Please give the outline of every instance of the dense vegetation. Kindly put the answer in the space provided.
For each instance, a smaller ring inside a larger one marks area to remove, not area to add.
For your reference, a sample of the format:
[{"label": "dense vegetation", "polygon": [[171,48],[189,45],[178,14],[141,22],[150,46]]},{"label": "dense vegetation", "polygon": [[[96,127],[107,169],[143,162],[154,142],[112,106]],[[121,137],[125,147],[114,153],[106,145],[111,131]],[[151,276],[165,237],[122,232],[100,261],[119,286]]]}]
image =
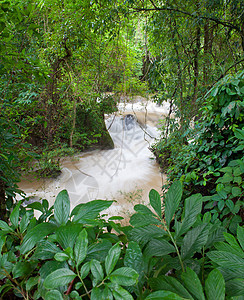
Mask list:
[{"label": "dense vegetation", "polygon": [[[238,0],[178,1],[126,1],[48,0],[34,1],[0,0],[0,7],[0,187],[0,294],[3,299],[129,299],[225,299],[242,300],[244,293],[244,231],[243,227],[244,165],[243,151],[244,147],[244,3]],[[62,191],[51,208],[46,200],[29,204],[26,200],[14,202],[16,193],[20,193],[17,184],[22,173],[33,159],[41,159],[39,176],[60,173],[59,157],[92,147],[113,148],[113,143],[105,127],[104,114],[114,112],[121,95],[152,94],[158,103],[170,100],[170,111],[160,139],[152,148],[168,178],[162,197],[153,189],[149,195],[151,206],[135,205],[135,214],[131,217],[129,226],[122,226],[118,216],[107,219],[105,215],[100,216],[100,212],[112,205],[112,201],[96,200],[76,206],[71,213],[68,191]],[[39,211],[39,217],[34,216],[34,210]]]}]

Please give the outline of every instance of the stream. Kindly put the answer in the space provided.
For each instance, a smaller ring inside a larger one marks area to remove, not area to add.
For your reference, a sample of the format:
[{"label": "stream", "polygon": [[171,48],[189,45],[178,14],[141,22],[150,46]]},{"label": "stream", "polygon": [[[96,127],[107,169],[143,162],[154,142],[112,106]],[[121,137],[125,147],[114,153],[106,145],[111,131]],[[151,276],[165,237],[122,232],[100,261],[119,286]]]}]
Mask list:
[{"label": "stream", "polygon": [[106,116],[106,125],[114,142],[115,148],[111,150],[96,150],[82,153],[73,157],[63,158],[61,161],[62,173],[57,179],[43,179],[35,180],[25,179],[20,182],[19,187],[24,191],[31,201],[37,201],[44,198],[52,205],[58,193],[63,189],[67,189],[71,202],[71,209],[80,203],[84,203],[96,199],[116,200],[113,204],[106,212],[109,216],[119,215],[127,219],[132,214],[134,205],[140,203],[145,204],[149,203],[148,194],[152,188],[160,192],[162,186],[165,182],[165,176],[160,173],[159,167],[155,160],[153,155],[149,148],[159,135],[158,127],[159,121],[165,118],[169,109],[167,102],[162,106],[158,106],[152,102],[140,97],[136,97],[132,103],[119,103],[118,106],[119,111],[114,115]]}]

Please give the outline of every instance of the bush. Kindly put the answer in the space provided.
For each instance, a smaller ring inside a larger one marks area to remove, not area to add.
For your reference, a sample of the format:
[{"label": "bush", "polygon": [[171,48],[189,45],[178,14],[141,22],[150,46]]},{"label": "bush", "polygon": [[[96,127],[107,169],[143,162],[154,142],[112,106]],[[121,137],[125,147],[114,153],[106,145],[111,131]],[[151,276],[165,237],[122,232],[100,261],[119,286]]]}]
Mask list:
[{"label": "bush", "polygon": [[[243,295],[244,232],[242,227],[237,227],[236,238],[227,232],[220,221],[211,221],[211,212],[202,214],[203,197],[199,194],[193,195],[184,201],[184,214],[178,219],[177,214],[183,193],[181,181],[175,181],[166,194],[163,206],[160,196],[155,190],[151,190],[149,196],[152,209],[140,204],[135,206],[136,213],[130,219],[131,226],[122,227],[118,221],[122,217],[113,217],[106,220],[99,213],[110,206],[113,201],[97,200],[76,206],[70,214],[70,201],[66,190],[61,191],[57,197],[53,207],[49,207],[46,200],[23,206],[21,201],[16,204],[10,216],[10,224],[0,220],[0,278],[1,282],[0,295],[28,299],[109,299],[221,299]],[[38,220],[34,215],[34,210],[38,210],[41,214]]]}]

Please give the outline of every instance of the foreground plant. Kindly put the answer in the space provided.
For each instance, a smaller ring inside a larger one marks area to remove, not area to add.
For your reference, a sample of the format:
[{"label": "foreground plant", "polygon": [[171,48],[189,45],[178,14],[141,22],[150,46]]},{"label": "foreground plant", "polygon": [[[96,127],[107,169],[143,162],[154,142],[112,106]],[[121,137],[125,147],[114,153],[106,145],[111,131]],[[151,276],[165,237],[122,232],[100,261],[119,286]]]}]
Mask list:
[{"label": "foreground plant", "polygon": [[[182,183],[176,180],[169,189],[165,197],[163,207],[160,195],[155,190],[151,190],[149,196],[152,209],[140,204],[134,206],[136,213],[129,219],[132,226],[122,227],[116,220],[121,220],[121,217],[113,217],[106,220],[99,216],[101,211],[109,207],[114,201],[96,200],[76,206],[71,213],[69,196],[66,190],[59,192],[53,207],[49,207],[46,200],[23,206],[21,201],[16,204],[10,216],[10,224],[0,220],[0,279],[1,283],[0,292],[1,297],[14,296],[26,299],[129,299],[144,299],[148,300],[165,299],[240,299],[244,292],[243,284],[244,274],[244,230],[239,225],[236,238],[227,231],[220,222],[211,218],[211,212],[202,213],[202,205],[205,198],[199,194],[193,195],[185,200],[184,207],[180,207],[182,192]],[[38,220],[34,216],[34,209],[42,212]],[[179,215],[183,208],[183,215]]]}]

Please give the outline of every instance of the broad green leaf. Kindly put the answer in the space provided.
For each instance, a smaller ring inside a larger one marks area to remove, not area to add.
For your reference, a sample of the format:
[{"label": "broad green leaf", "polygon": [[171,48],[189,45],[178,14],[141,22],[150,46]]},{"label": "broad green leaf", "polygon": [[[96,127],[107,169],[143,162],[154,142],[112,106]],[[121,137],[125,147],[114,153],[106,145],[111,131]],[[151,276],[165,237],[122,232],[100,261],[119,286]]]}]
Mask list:
[{"label": "broad green leaf", "polygon": [[52,259],[56,253],[63,251],[55,244],[47,240],[45,240],[38,243],[37,242],[37,246],[33,256],[32,255],[32,259],[42,259],[40,260]]},{"label": "broad green leaf", "polygon": [[101,294],[100,293],[100,298],[97,299],[101,300],[113,300],[113,295],[110,289],[106,286],[105,287]]},{"label": "broad green leaf", "polygon": [[20,247],[20,252],[23,254],[30,250],[35,246],[37,242],[41,241],[44,237],[55,231],[55,230],[57,227],[56,225],[49,223],[42,223],[37,225],[29,231],[27,233],[23,240],[23,242],[21,246]]},{"label": "broad green leaf", "polygon": [[101,211],[102,211],[108,208],[112,205],[113,201],[101,200],[94,200],[84,204],[80,204],[80,205],[74,208],[71,215],[74,215],[73,221],[76,222],[82,223],[86,223],[86,220],[93,219],[95,219]]},{"label": "broad green leaf", "polygon": [[21,202],[20,200],[14,208],[10,215],[10,220],[12,224],[14,227],[15,228],[19,227],[18,226],[19,218],[19,214]]},{"label": "broad green leaf", "polygon": [[87,262],[81,266],[80,273],[81,278],[83,279],[89,274],[91,267],[90,261],[88,262]]},{"label": "broad green leaf", "polygon": [[236,300],[243,300],[244,296],[244,282],[243,278],[235,278],[226,282],[226,287],[227,295],[232,296],[238,296],[243,297]]},{"label": "broad green leaf", "polygon": [[100,262],[96,260],[91,260],[90,265],[91,270],[92,274],[97,281],[97,282],[101,282],[102,281],[104,277],[104,273]]},{"label": "broad green leaf", "polygon": [[77,224],[72,223],[62,226],[60,226],[56,231],[57,241],[59,242],[63,249],[69,248],[67,247],[73,248],[77,238],[79,234],[83,228],[83,225],[81,224]]},{"label": "broad green leaf", "polygon": [[208,224],[203,224],[196,227],[189,231],[188,231],[183,240],[183,243],[181,249],[181,254],[183,259],[185,259],[192,256],[195,252],[200,251],[201,249],[206,243],[208,239],[208,232],[209,234]]},{"label": "broad green leaf", "polygon": [[244,258],[244,253],[242,249],[241,248],[237,249],[232,247],[232,246],[227,243],[223,242],[218,242],[214,244],[214,247],[219,251],[229,252],[241,257]]},{"label": "broad green leaf", "polygon": [[57,222],[61,225],[62,225],[66,224],[69,218],[70,208],[70,201],[69,196],[67,190],[62,190],[57,196],[55,201],[54,204],[54,216]]},{"label": "broad green leaf", "polygon": [[182,195],[183,190],[182,189],[182,185],[180,181],[174,181],[172,185],[170,187],[166,195],[165,202],[165,216],[166,224],[169,226],[172,219],[175,213],[175,212],[179,205]]},{"label": "broad green leaf", "polygon": [[224,268],[226,268],[236,275],[236,277],[244,277],[244,260],[240,257],[232,253],[223,251],[212,251],[208,253],[207,252],[207,256],[213,261],[220,266]]},{"label": "broad green leaf", "polygon": [[27,208],[31,208],[37,210],[41,212],[44,212],[44,209],[41,203],[39,202],[34,202],[29,204],[28,203]]},{"label": "broad green leaf", "polygon": [[27,262],[19,262],[21,261],[17,262],[14,266],[12,271],[13,275],[13,278],[16,278],[24,276],[29,276],[30,272],[32,271],[32,267],[30,263],[26,261]]},{"label": "broad green leaf", "polygon": [[234,135],[239,139],[244,140],[244,130],[242,129],[243,130],[236,128],[234,132]]},{"label": "broad green leaf", "polygon": [[67,254],[63,252],[59,252],[54,255],[54,259],[61,262],[64,261],[68,260],[70,258],[68,254],[67,256]]},{"label": "broad green leaf", "polygon": [[107,285],[110,289],[111,290],[113,295],[115,299],[116,300],[133,300],[133,298],[128,291],[124,289],[120,286],[118,284],[108,283]]},{"label": "broad green leaf", "polygon": [[13,232],[15,231],[4,221],[0,220],[0,229],[3,230],[4,233],[8,233]]},{"label": "broad green leaf", "polygon": [[185,233],[195,222],[198,215],[201,211],[202,207],[202,198],[201,194],[196,194],[191,196],[185,200],[184,211],[184,218],[180,227],[180,229],[178,233],[177,232],[177,236],[179,236]]},{"label": "broad green leaf", "polygon": [[93,287],[91,293],[91,298],[89,299],[94,300],[102,299],[101,298],[102,289],[97,287]]},{"label": "broad green leaf", "polygon": [[237,237],[240,244],[244,252],[244,227],[238,226],[237,229]]},{"label": "broad green leaf", "polygon": [[62,300],[64,299],[61,293],[57,290],[50,290],[52,291],[48,291],[45,295],[45,300]]},{"label": "broad green leaf", "polygon": [[124,286],[131,286],[136,284],[138,279],[138,274],[134,269],[127,267],[122,267],[114,271],[110,274],[109,278],[112,283],[118,284]]},{"label": "broad green leaf", "polygon": [[151,189],[149,193],[149,198],[151,206],[152,206],[160,219],[162,218],[161,205],[162,207],[161,199],[159,194],[156,190],[152,189]]},{"label": "broad green leaf", "polygon": [[172,245],[167,241],[163,239],[154,239],[150,241],[149,241],[143,253],[145,253],[143,254],[150,257],[155,256],[164,256],[170,253],[176,252],[175,247]]},{"label": "broad green leaf", "polygon": [[144,267],[143,256],[140,248],[138,244],[134,242],[129,242],[124,259],[124,263],[125,267],[129,267],[135,270],[139,275],[139,282],[144,276]]},{"label": "broad green leaf", "polygon": [[19,228],[21,233],[24,233],[28,226],[29,222],[29,214],[27,211],[24,216],[22,218],[20,222]]},{"label": "broad green leaf", "polygon": [[166,231],[161,228],[154,225],[147,225],[149,226],[134,228],[131,230],[130,230],[128,234],[129,238],[138,243],[143,247],[147,242],[155,238],[158,238],[163,236],[167,234]]},{"label": "broad green leaf", "polygon": [[56,288],[60,286],[63,286],[71,282],[76,276],[76,274],[72,271],[69,269],[65,268],[61,268],[53,272],[45,278],[44,283],[43,283],[45,288],[49,289]]},{"label": "broad green leaf", "polygon": [[134,210],[137,212],[148,215],[156,216],[147,206],[140,204],[138,204],[134,206]]},{"label": "broad green leaf", "polygon": [[147,296],[145,300],[183,300],[183,298],[176,294],[168,291],[157,291],[152,293],[148,296]]},{"label": "broad green leaf", "polygon": [[231,246],[231,247],[240,252],[243,252],[236,239],[234,236],[226,232],[224,234],[225,239]]},{"label": "broad green leaf", "polygon": [[148,215],[140,213],[137,213],[133,215],[132,216],[130,219],[130,224],[135,227],[141,227],[153,224],[160,225],[161,225],[161,222],[157,219],[152,216],[153,215]]},{"label": "broad green leaf", "polygon": [[205,283],[205,287],[206,295],[208,300],[216,300],[216,299],[220,300],[224,300],[225,298],[225,282],[223,276],[219,270],[215,269],[214,270],[210,272]]},{"label": "broad green leaf", "polygon": [[224,227],[214,226],[214,225],[210,228],[207,242],[205,246],[207,248],[211,247],[215,242],[220,242],[224,240],[224,236],[223,233],[224,233],[226,229]]},{"label": "broad green leaf", "polygon": [[101,240],[97,242],[96,242],[93,244],[88,246],[87,253],[87,260],[96,259],[102,262],[104,261],[108,253],[112,246],[112,244],[110,241],[106,240]]},{"label": "broad green leaf", "polygon": [[161,277],[153,278],[149,278],[149,282],[150,286],[153,290],[160,290],[169,291],[174,293],[186,299],[193,299],[193,298],[185,288],[176,278],[169,276],[159,276]]},{"label": "broad green leaf", "polygon": [[74,255],[76,262],[77,266],[81,265],[80,264],[85,258],[87,254],[88,240],[87,232],[84,228],[80,233],[76,240],[76,242],[74,248]]},{"label": "broad green leaf", "polygon": [[42,280],[43,280],[51,273],[59,269],[60,269],[68,267],[67,262],[61,262],[53,260],[52,260],[44,263],[40,269],[39,272],[40,275]]},{"label": "broad green leaf", "polygon": [[120,243],[116,243],[109,251],[107,256],[105,260],[105,266],[106,274],[109,275],[113,270],[120,256],[121,250],[121,248],[119,244]]},{"label": "broad green leaf", "polygon": [[30,289],[37,284],[39,283],[37,282],[41,279],[40,278],[39,276],[35,277],[32,277],[27,280],[26,285],[26,290],[28,291],[32,290]]},{"label": "broad green leaf", "polygon": [[191,269],[187,267],[186,270],[186,272],[182,273],[182,275],[181,276],[185,286],[192,295],[193,295],[195,299],[200,300],[205,300],[205,297],[203,291],[202,285],[196,273]]},{"label": "broad green leaf", "polygon": [[0,235],[0,256],[2,251],[3,245],[4,245],[6,240],[6,236],[2,235]]},{"label": "broad green leaf", "polygon": [[242,189],[239,187],[233,187],[232,189],[232,193],[233,197],[239,197],[242,193]]}]

